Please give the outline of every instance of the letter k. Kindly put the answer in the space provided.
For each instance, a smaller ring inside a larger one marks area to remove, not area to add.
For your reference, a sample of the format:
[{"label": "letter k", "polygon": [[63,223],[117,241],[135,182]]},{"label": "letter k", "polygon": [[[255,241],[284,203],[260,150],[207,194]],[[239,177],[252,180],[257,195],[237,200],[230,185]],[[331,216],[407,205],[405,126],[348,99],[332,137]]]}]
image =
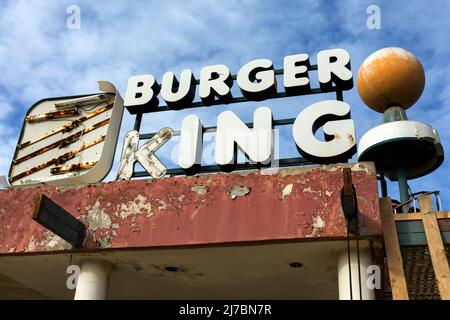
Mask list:
[{"label": "letter k", "polygon": [[158,178],[164,176],[167,170],[165,166],[154,153],[172,137],[174,131],[170,128],[163,128],[158,133],[148,140],[145,144],[138,148],[139,142],[139,132],[135,130],[129,131],[126,135],[122,153],[121,160],[116,179],[119,180],[131,179],[134,169],[134,165],[136,161],[140,163],[145,170],[154,178]]}]

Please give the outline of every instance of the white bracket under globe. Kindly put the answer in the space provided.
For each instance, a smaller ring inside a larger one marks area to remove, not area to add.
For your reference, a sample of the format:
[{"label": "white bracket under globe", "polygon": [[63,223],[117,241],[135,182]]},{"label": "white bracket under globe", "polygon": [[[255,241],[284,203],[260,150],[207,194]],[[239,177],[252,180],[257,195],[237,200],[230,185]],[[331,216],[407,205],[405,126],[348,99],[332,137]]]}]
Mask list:
[{"label": "white bracket under globe", "polygon": [[404,120],[385,123],[373,128],[363,135],[358,146],[358,161],[374,161],[377,165],[377,171],[383,172],[391,180],[397,180],[397,163],[403,163],[407,172],[407,178],[410,179],[421,177],[434,170],[442,164],[444,157],[444,152],[437,131],[427,124],[419,121]]}]

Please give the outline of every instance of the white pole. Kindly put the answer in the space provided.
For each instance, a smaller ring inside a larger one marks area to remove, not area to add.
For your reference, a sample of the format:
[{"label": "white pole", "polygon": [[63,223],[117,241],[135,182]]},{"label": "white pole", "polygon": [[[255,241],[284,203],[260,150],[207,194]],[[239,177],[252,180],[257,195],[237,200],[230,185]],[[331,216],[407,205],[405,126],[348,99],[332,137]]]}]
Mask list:
[{"label": "white pole", "polygon": [[[338,274],[339,296],[340,300],[351,300],[350,287],[349,263],[347,250],[344,251],[340,252],[338,260]],[[375,294],[374,289],[370,289],[366,282],[369,276],[366,269],[372,264],[371,255],[369,248],[360,248],[359,250],[360,254],[360,263],[361,285],[362,300],[375,300]],[[360,292],[358,268],[357,248],[351,247],[350,251],[352,292],[353,300],[360,300]]]},{"label": "white pole", "polygon": [[109,277],[112,267],[112,263],[102,260],[95,259],[97,260],[87,260],[83,261],[81,268],[80,273],[77,284],[75,293],[74,300],[105,300],[106,298],[108,287]]}]

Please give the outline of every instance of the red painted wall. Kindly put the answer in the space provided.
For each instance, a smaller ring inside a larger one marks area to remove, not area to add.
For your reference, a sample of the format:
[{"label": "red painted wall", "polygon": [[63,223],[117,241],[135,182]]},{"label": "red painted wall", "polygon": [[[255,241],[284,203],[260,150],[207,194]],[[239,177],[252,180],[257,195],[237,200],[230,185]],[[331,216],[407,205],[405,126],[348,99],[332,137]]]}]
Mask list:
[{"label": "red painted wall", "polygon": [[197,177],[170,177],[161,179],[114,182],[74,187],[58,188],[54,186],[42,186],[12,189],[0,192],[0,254],[52,251],[60,251],[71,247],[31,219],[36,195],[43,193],[86,224],[89,229],[84,249],[149,247],[273,240],[301,240],[338,239],[346,237],[346,222],[341,208],[340,193],[343,184],[342,167],[350,165],[358,199],[361,237],[381,236],[381,227],[376,178],[373,165],[369,163],[311,167],[293,169],[284,169],[270,175],[257,172],[206,175]]}]

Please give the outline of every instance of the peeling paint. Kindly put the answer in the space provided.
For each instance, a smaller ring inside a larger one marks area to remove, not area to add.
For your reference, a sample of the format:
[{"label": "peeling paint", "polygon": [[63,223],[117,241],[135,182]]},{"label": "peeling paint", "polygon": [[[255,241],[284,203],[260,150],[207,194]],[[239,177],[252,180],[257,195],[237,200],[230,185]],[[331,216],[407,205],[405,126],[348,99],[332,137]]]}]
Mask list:
[{"label": "peeling paint", "polygon": [[361,236],[377,237],[381,235],[381,227],[376,179],[373,163],[357,164],[340,164],[332,166],[315,166],[293,169],[282,169],[272,170],[273,175],[265,175],[260,171],[254,171],[243,176],[236,173],[216,174],[159,179],[153,179],[149,186],[145,180],[136,180],[91,184],[62,191],[51,185],[12,189],[0,193],[0,254],[23,253],[56,252],[69,245],[40,227],[30,218],[34,209],[33,200],[37,194],[44,193],[75,216],[79,220],[97,230],[87,229],[88,236],[83,249],[101,252],[100,248],[112,248],[117,249],[204,244],[265,240],[270,239],[341,238],[346,236],[346,223],[340,203],[340,191],[342,187],[342,168],[351,166],[355,185],[357,189],[361,227]]},{"label": "peeling paint", "polygon": [[159,199],[157,200],[160,205],[159,207],[158,205],[158,210],[163,210],[167,208],[168,206],[168,204],[163,200],[159,200]]},{"label": "peeling paint", "polygon": [[34,235],[32,235],[29,242],[28,243],[26,248],[25,249],[26,252],[32,252],[36,250],[37,248],[37,243],[35,239]]},{"label": "peeling paint", "polygon": [[246,186],[233,185],[230,189],[230,192],[229,192],[231,199],[236,199],[237,197],[244,196],[250,193],[251,190],[252,189]]},{"label": "peeling paint", "polygon": [[191,191],[197,193],[199,195],[203,195],[207,193],[208,191],[208,187],[206,186],[193,186],[192,188],[191,186]]},{"label": "peeling paint", "polygon": [[99,244],[99,248],[110,248],[111,246],[111,238],[110,236],[106,236],[105,238],[98,239],[97,243]]},{"label": "peeling paint", "polygon": [[111,220],[109,216],[102,209],[99,201],[97,200],[93,207],[91,208],[87,207],[88,212],[86,220],[89,224],[89,228],[94,231],[98,229],[105,228],[109,228],[111,225]]},{"label": "peeling paint", "polygon": [[307,235],[306,234],[306,238],[316,237],[320,237],[320,233],[319,235],[317,234],[318,232],[323,230],[324,229],[326,224],[324,219],[319,215],[313,217],[313,229],[311,233]]},{"label": "peeling paint", "polygon": [[55,234],[54,235],[51,231],[47,231],[45,240],[40,243],[40,245],[45,247],[51,250],[56,250],[56,249],[60,250],[65,249],[69,249],[73,246],[67,242]]},{"label": "peeling paint", "polygon": [[117,206],[117,210],[120,210],[119,214],[122,219],[125,219],[131,215],[136,215],[141,214],[141,210],[142,211],[146,212],[146,217],[150,217],[153,215],[152,210],[152,205],[147,201],[147,197],[140,195],[139,195],[133,200],[129,201],[125,204],[123,203]]},{"label": "peeling paint", "polygon": [[309,193],[313,193],[314,191],[309,187],[305,188],[302,190],[305,194],[305,192]]},{"label": "peeling paint", "polygon": [[286,185],[284,189],[282,191],[282,197],[283,199],[291,194],[293,188],[293,184],[292,183],[287,185]]},{"label": "peeling paint", "polygon": [[322,217],[318,215],[319,216],[314,217],[313,220],[313,227],[316,228],[322,229],[325,228],[325,222],[322,218]]},{"label": "peeling paint", "polygon": [[27,252],[32,252],[38,250],[48,251],[61,250],[66,250],[71,249],[72,246],[66,241],[50,231],[47,230],[44,234],[45,239],[41,241],[37,241],[33,234],[25,250]]}]

